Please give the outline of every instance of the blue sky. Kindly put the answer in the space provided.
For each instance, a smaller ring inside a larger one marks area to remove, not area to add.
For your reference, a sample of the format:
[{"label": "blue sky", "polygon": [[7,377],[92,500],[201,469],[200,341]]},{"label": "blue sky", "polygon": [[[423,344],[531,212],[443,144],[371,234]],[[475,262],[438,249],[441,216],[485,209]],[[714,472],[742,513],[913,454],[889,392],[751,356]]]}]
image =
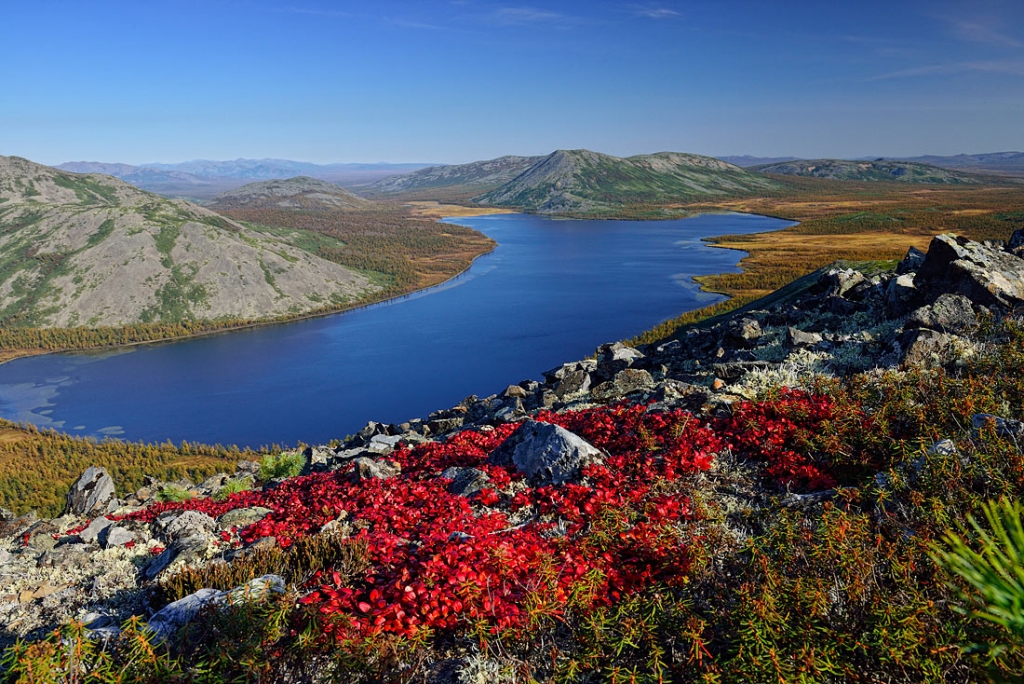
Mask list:
[{"label": "blue sky", "polygon": [[500,0],[336,0],[8,0],[2,3],[6,37],[0,44],[0,151],[51,164],[72,160],[143,162],[275,157],[322,162],[410,161],[459,163],[507,154],[542,154],[558,148],[587,148],[619,155],[671,150],[713,154],[835,156],[950,154],[1024,149],[1024,4],[1021,0],[963,1],[748,0],[512,3]]}]

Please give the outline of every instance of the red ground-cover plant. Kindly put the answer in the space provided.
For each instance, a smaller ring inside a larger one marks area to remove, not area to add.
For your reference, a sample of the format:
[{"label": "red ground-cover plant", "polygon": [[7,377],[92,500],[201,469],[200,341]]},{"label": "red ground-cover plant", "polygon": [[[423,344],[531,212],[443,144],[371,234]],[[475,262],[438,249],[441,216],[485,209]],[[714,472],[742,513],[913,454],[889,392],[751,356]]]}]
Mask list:
[{"label": "red ground-cover plant", "polygon": [[[650,412],[645,405],[618,405],[562,414],[544,412],[536,418],[571,429],[606,452],[604,463],[588,467],[581,482],[562,486],[530,487],[516,469],[487,463],[487,456],[519,426],[512,424],[488,430],[466,430],[441,441],[399,448],[389,457],[402,466],[401,476],[385,480],[354,481],[350,468],[291,479],[270,490],[238,492],[220,502],[204,499],[159,503],[124,517],[149,522],[171,510],[194,510],[217,516],[236,508],[259,505],[272,510],[264,519],[237,532],[247,544],[272,535],[285,548],[298,538],[318,532],[325,524],[342,517],[369,549],[370,570],[355,583],[327,570],[307,582],[308,592],[300,601],[318,614],[322,632],[339,640],[385,632],[404,636],[471,625],[497,631],[524,627],[540,614],[556,620],[571,600],[582,606],[607,605],[659,582],[683,581],[691,564],[681,523],[692,517],[690,498],[670,484],[689,473],[707,469],[725,442],[686,411]],[[440,472],[451,466],[475,467],[489,474],[491,486],[469,498],[450,494]]]},{"label": "red ground-cover plant", "polygon": [[[806,438],[835,417],[829,397],[785,390],[776,401],[739,403],[732,418],[707,424],[686,411],[651,411],[647,405],[623,403],[579,411],[539,413],[535,419],[563,426],[604,451],[603,462],[585,467],[581,481],[560,486],[533,486],[514,468],[487,463],[488,455],[519,427],[515,424],[459,432],[444,440],[409,447],[401,445],[388,457],[401,466],[401,474],[389,479],[356,481],[351,468],[290,479],[267,491],[240,491],[219,502],[203,499],[155,504],[125,517],[149,522],[171,510],[197,510],[215,517],[235,508],[261,505],[272,511],[263,519],[237,532],[237,539],[248,544],[272,536],[284,548],[335,520],[343,520],[368,549],[369,570],[355,581],[326,569],[309,578],[301,601],[323,638],[344,641],[384,633],[416,638],[425,630],[484,629],[496,632],[526,628],[540,617],[558,621],[568,609],[582,610],[612,604],[645,589],[685,582],[691,563],[686,524],[695,514],[680,478],[711,467],[715,455],[730,447],[745,457],[766,461],[768,475],[789,485],[813,488],[836,484],[823,465],[805,455]],[[450,493],[441,472],[451,466],[479,468],[490,477],[490,486],[468,498]]]},{"label": "red ground-cover plant", "polygon": [[843,423],[843,430],[865,433],[874,429],[872,419],[858,407],[839,408],[830,396],[781,387],[777,398],[760,402],[746,401],[734,405],[731,416],[718,422],[716,429],[729,443],[734,452],[746,458],[765,462],[767,474],[784,487],[801,490],[820,490],[837,486],[834,456],[849,460],[855,448],[840,441],[823,450],[822,446],[830,437],[835,442],[838,423]]}]

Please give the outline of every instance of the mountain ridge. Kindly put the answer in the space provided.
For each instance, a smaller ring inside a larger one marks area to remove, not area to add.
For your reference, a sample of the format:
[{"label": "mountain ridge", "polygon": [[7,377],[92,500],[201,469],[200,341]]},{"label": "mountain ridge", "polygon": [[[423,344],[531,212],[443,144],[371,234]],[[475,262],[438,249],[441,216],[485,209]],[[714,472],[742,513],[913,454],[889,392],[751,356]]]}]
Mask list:
[{"label": "mountain ridge", "polygon": [[505,155],[501,157],[464,164],[450,165],[436,165],[408,173],[382,179],[363,188],[366,193],[387,195],[454,187],[481,188],[498,187],[510,180],[544,157],[532,156]]},{"label": "mountain ridge", "polygon": [[0,324],[16,327],[116,326],[218,319],[256,319],[299,314],[355,299],[375,288],[364,275],[315,256],[274,237],[249,230],[238,223],[186,201],[161,198],[110,176],[72,174],[16,157],[0,158]]},{"label": "mountain ridge", "polygon": [[474,198],[475,202],[492,206],[513,207],[543,214],[572,214],[589,215],[612,214],[629,205],[663,205],[712,196],[719,197],[755,193],[779,187],[774,181],[713,157],[677,152],[666,152],[622,158],[583,149],[577,150],[558,150],[539,160],[505,185]]},{"label": "mountain ridge", "polygon": [[984,180],[971,174],[953,171],[929,164],[880,158],[873,160],[850,160],[832,159],[798,160],[749,167],[759,173],[823,178],[834,180],[876,181],[890,181],[933,184],[980,184]]},{"label": "mountain ridge", "polygon": [[204,205],[212,209],[226,209],[241,208],[250,209],[273,208],[319,210],[344,209],[357,209],[370,207],[372,203],[332,183],[307,176],[297,176],[290,179],[261,181],[247,184],[241,187],[217,195]]}]

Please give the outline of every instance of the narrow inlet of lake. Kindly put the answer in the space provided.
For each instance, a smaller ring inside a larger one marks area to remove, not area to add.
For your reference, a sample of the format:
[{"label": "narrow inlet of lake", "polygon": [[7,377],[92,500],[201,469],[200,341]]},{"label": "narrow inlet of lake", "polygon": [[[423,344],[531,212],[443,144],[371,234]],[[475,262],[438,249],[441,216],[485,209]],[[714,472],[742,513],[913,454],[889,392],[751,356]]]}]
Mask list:
[{"label": "narrow inlet of lake", "polygon": [[449,220],[484,232],[500,244],[495,251],[478,259],[466,273],[442,286],[385,303],[332,316],[193,339],[92,353],[70,353],[24,358],[0,365],[0,417],[85,436],[112,436],[130,440],[217,443],[244,446],[318,444],[353,433],[370,420],[397,423],[452,406],[470,394],[487,396],[557,365],[589,355],[601,343],[628,338],[681,313],[722,299],[699,291],[692,276],[735,271],[742,252],[709,247],[700,238],[777,230],[794,224],[773,218],[740,214],[713,214],[672,221],[569,221],[525,215],[500,215]]}]

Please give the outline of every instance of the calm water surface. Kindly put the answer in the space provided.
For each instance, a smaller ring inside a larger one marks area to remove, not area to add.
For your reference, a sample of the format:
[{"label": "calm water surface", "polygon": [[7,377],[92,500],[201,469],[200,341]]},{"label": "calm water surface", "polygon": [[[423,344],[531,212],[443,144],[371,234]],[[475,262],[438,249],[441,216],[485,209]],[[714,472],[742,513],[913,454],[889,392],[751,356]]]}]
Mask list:
[{"label": "calm water surface", "polygon": [[724,213],[666,222],[564,221],[517,214],[456,219],[494,238],[500,247],[477,260],[467,273],[439,288],[361,310],[310,320],[171,343],[124,348],[113,352],[63,354],[20,359],[0,366],[0,416],[77,434],[151,441],[182,440],[251,446],[326,442],[358,430],[369,420],[398,423],[452,405],[471,394],[487,396],[563,362],[585,357],[601,343],[630,337],[684,311],[716,301],[721,297],[699,292],[691,276],[732,271],[743,253],[703,246],[700,237],[776,230],[793,224],[760,216]]}]

